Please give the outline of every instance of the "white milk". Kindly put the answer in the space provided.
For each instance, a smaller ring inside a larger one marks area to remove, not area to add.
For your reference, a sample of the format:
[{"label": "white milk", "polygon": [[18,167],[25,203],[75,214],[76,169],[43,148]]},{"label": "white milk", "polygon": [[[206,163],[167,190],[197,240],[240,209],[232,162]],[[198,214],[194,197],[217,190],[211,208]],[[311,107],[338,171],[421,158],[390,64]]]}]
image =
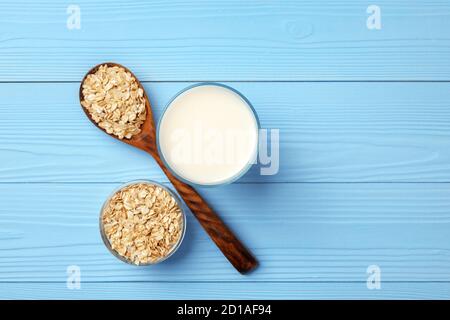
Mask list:
[{"label": "white milk", "polygon": [[230,182],[237,178],[247,170],[255,160],[258,142],[258,124],[254,113],[246,101],[237,93],[225,87],[217,85],[208,84],[194,87],[185,91],[176,97],[167,108],[161,119],[158,130],[158,137],[160,152],[168,166],[179,176],[189,182],[201,185],[212,185]]}]

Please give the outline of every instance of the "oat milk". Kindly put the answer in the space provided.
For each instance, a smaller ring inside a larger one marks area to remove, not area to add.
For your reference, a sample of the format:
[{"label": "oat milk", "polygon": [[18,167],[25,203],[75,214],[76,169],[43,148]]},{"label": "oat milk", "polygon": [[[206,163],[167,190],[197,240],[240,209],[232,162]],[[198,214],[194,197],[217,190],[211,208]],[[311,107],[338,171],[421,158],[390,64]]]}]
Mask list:
[{"label": "oat milk", "polygon": [[229,88],[219,85],[207,84],[193,87],[179,94],[168,106],[160,122],[158,130],[158,139],[160,151],[168,166],[179,176],[189,182],[201,185],[214,185],[230,182],[238,177],[247,170],[256,157],[258,140],[258,122],[252,109],[242,96]]}]

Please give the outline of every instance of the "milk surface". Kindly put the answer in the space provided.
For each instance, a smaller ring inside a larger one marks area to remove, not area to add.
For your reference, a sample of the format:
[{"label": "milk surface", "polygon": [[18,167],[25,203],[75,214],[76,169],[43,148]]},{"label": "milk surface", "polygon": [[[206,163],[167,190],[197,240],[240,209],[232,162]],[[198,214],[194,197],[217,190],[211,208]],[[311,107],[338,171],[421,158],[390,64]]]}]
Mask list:
[{"label": "milk surface", "polygon": [[225,87],[214,85],[201,85],[187,90],[174,99],[166,110],[161,120],[158,130],[158,138],[160,151],[167,164],[177,175],[190,182],[203,185],[211,185],[224,183],[232,180],[247,170],[256,157],[258,141],[258,124],[255,116],[249,105],[239,94]]}]

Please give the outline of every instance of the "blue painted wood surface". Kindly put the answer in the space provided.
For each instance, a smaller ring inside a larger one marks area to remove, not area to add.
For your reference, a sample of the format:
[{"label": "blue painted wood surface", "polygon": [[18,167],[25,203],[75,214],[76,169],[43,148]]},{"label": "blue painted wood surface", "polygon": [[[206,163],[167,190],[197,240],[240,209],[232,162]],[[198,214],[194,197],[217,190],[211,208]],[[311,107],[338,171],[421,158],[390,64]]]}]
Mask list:
[{"label": "blue painted wood surface", "polygon": [[[57,80],[78,81],[92,65],[109,60],[122,63],[137,71],[142,80],[170,81],[213,80],[397,80],[449,80],[450,68],[447,60],[450,53],[450,3],[446,0],[379,0],[374,3],[382,9],[382,30],[370,30],[366,27],[367,7],[373,3],[362,0],[350,0],[337,3],[333,0],[304,1],[292,0],[237,0],[219,1],[197,0],[156,1],[78,0],[73,3],[65,1],[18,1],[2,0],[0,19],[1,81],[53,81]],[[70,3],[79,5],[81,12],[81,30],[66,29],[66,9]]]},{"label": "blue painted wood surface", "polygon": [[[450,35],[450,1],[376,1],[381,10],[382,29],[369,31],[366,26],[368,2],[362,1],[255,1],[92,1],[70,3],[55,1],[2,1],[0,13],[0,220],[0,298],[122,298],[126,299],[203,298],[361,298],[368,299],[391,298],[450,298]],[[165,104],[179,89],[199,80],[227,81],[251,99],[263,127],[280,129],[280,173],[261,177],[258,165],[234,185],[199,190],[258,257],[262,266],[246,278],[234,271],[193,218],[189,215],[187,236],[179,252],[164,264],[143,269],[121,264],[104,249],[98,230],[98,214],[105,197],[122,182],[145,177],[168,183],[151,158],[104,135],[87,121],[78,103],[79,80],[92,65],[107,60],[124,63],[144,82],[158,119]],[[66,26],[68,4],[77,4],[81,10],[81,29],[69,30]],[[378,265],[381,270],[381,290],[369,290],[366,285],[368,265]],[[81,267],[81,289],[68,289],[66,268],[72,264]]]}]

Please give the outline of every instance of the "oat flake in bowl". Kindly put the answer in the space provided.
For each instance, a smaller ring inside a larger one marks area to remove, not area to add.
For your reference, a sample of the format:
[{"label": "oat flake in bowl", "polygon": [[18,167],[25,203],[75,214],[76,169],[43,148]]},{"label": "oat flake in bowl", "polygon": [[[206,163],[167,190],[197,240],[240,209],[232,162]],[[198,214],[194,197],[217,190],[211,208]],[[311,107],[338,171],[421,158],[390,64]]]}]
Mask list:
[{"label": "oat flake in bowl", "polygon": [[89,113],[92,119],[102,128],[108,133],[116,136],[120,139],[130,139],[135,135],[141,132],[141,127],[146,118],[146,112],[144,92],[137,80],[132,74],[121,67],[117,66],[109,66],[105,64],[99,67],[94,73],[87,75],[82,84],[82,97],[81,104]]},{"label": "oat flake in bowl", "polygon": [[166,259],[176,251],[182,240],[185,230],[185,216],[178,198],[172,191],[157,183],[149,181],[136,181],[126,184],[112,194],[102,208],[100,219],[100,226],[102,238],[108,249],[121,260],[136,265],[146,265],[158,263]]}]

